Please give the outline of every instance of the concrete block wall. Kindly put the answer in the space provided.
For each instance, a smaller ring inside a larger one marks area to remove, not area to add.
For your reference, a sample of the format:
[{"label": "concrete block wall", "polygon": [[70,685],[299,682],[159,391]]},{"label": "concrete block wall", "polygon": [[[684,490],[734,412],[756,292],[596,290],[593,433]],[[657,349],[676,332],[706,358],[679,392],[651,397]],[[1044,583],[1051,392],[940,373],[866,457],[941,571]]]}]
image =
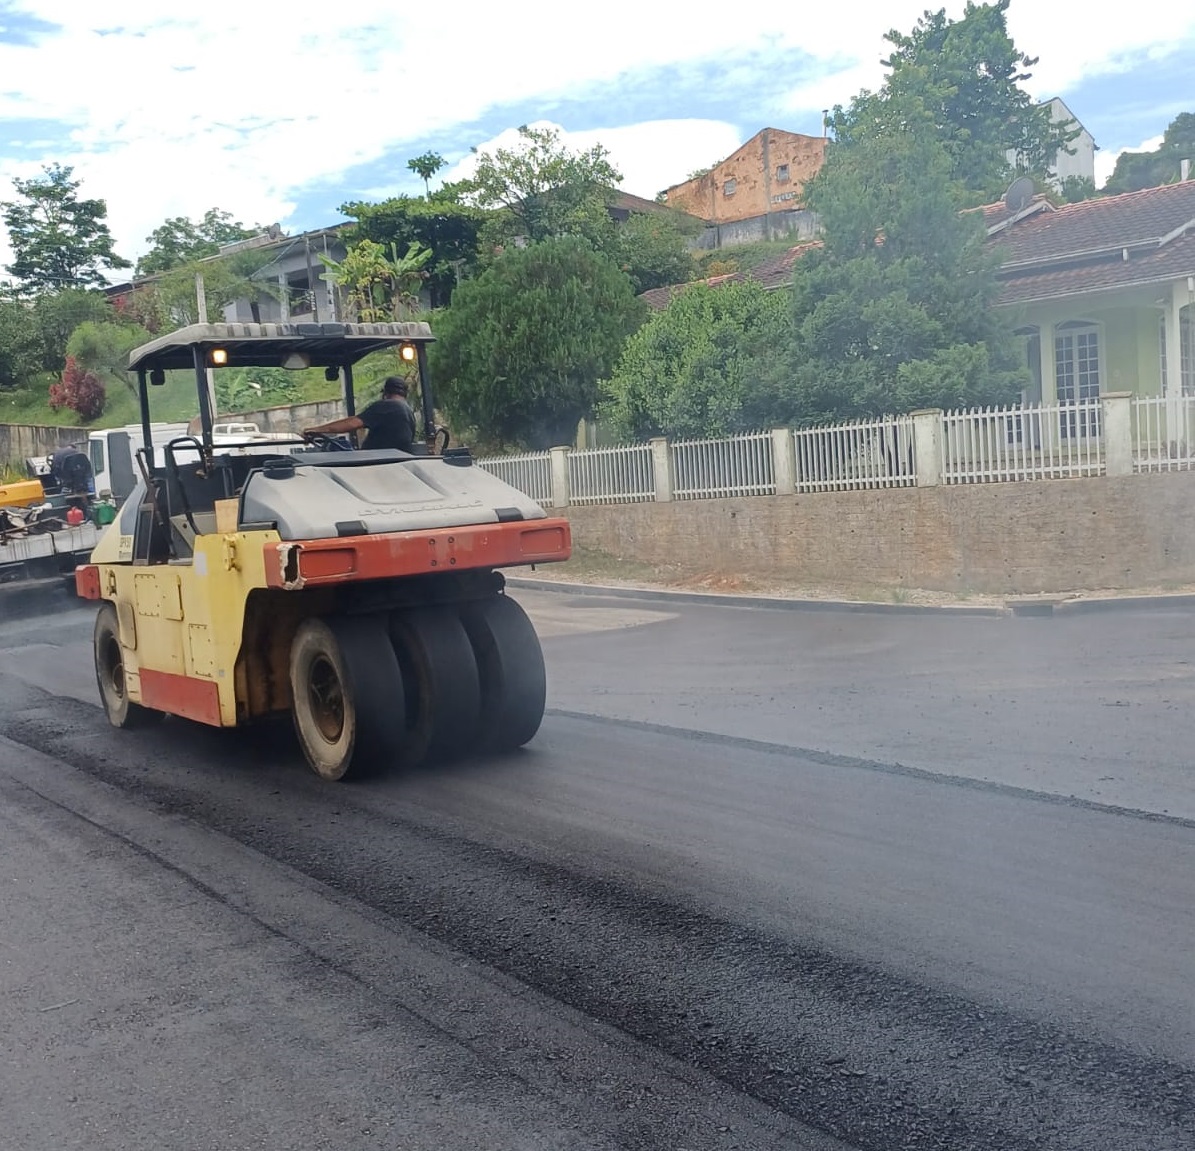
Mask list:
[{"label": "concrete block wall", "polygon": [[76,443],[86,443],[88,432],[86,428],[70,427],[0,424],[0,462],[23,468],[24,461],[29,458],[48,455],[59,448]]},{"label": "concrete block wall", "polygon": [[1195,583],[1195,472],[989,484],[568,508],[576,544],[645,563],[676,566],[691,573],[739,575],[811,586],[934,590],[972,594],[1025,595],[1097,589],[1134,589]]}]

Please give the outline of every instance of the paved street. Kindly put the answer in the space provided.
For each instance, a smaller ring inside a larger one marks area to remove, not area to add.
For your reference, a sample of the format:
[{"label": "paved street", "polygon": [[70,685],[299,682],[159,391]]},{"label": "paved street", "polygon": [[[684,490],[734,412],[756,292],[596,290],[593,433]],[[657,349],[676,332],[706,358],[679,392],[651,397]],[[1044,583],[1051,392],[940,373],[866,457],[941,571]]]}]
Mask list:
[{"label": "paved street", "polygon": [[518,591],[545,639],[552,708],[537,739],[519,755],[330,788],[304,769],[287,724],[236,734],[173,721],[145,733],[113,732],[96,708],[87,611],[0,623],[0,1026],[9,1040],[0,1078],[0,1123],[15,1148],[718,1148],[1185,1149],[1195,1146],[1195,671],[1195,614],[1178,610],[1017,619],[779,611]]}]

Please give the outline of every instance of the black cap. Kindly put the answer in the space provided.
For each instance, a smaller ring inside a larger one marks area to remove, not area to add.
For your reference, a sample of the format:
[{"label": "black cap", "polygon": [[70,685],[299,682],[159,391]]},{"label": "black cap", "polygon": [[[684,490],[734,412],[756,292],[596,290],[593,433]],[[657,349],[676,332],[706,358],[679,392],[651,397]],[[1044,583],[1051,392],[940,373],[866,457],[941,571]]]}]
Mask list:
[{"label": "black cap", "polygon": [[383,395],[399,395],[406,396],[408,392],[408,387],[407,382],[398,377],[391,376],[385,379],[383,387]]}]

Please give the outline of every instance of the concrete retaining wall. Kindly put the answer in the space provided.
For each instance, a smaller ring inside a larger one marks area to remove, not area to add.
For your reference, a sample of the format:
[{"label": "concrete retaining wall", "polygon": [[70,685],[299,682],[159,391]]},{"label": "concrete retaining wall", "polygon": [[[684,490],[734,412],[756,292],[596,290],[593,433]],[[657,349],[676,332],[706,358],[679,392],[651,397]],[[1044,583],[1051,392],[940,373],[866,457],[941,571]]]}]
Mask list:
[{"label": "concrete retaining wall", "polygon": [[88,429],[73,427],[37,426],[0,424],[0,463],[8,463],[20,467],[27,458],[48,455],[60,447],[87,441]]},{"label": "concrete retaining wall", "polygon": [[813,586],[911,588],[965,593],[1026,595],[1093,589],[1130,589],[1195,583],[1195,472],[768,497],[568,508],[576,543],[646,563],[677,566],[691,573],[736,574]]},{"label": "concrete retaining wall", "polygon": [[[308,426],[325,423],[344,416],[344,402],[338,399],[298,405],[276,407],[242,413],[219,413],[216,422],[250,421],[256,423],[263,432],[297,432]],[[359,407],[364,405],[359,396]],[[198,428],[198,417],[193,425]]]}]

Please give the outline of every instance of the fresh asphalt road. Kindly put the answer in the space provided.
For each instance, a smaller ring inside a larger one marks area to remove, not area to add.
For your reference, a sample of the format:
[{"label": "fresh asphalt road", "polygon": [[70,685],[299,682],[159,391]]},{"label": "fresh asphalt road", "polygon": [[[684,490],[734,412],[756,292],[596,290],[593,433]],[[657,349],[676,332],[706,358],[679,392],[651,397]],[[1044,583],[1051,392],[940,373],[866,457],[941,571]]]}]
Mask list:
[{"label": "fresh asphalt road", "polygon": [[12,1148],[762,1148],[1189,1149],[1195,1146],[1195,672],[1195,612],[1174,610],[1010,619],[762,610],[518,591],[545,639],[552,708],[537,739],[520,755],[330,788],[305,772],[285,724],[237,734],[173,721],[141,734],[109,730],[95,705],[86,612],[0,622],[0,1030],[0,1130]]}]

